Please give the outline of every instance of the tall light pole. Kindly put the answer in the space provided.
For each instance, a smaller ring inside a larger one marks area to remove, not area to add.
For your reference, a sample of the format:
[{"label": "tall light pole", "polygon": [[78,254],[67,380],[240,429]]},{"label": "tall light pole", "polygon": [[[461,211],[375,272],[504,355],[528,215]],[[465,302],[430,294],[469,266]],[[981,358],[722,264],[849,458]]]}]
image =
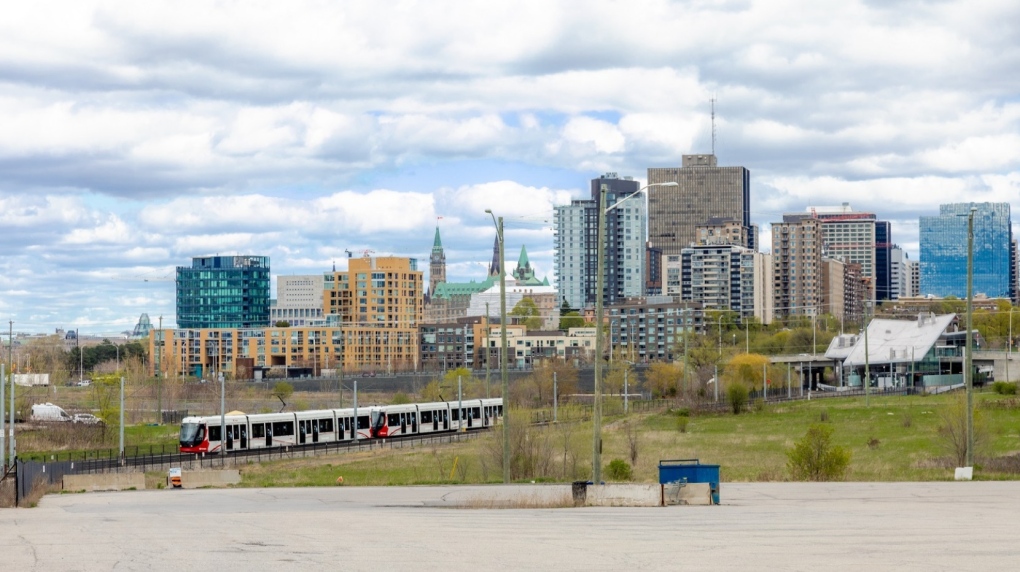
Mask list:
[{"label": "tall light pole", "polygon": [[605,204],[606,198],[607,185],[600,185],[599,198],[596,270],[596,329],[595,352],[593,426],[593,483],[601,483],[601,444],[602,374],[603,320],[603,298],[604,268],[606,224],[606,220],[608,213],[628,200],[654,186],[665,186],[674,187],[680,184],[676,182],[666,182],[647,185],[607,208]]},{"label": "tall light pole", "polygon": [[966,466],[973,467],[973,450],[974,446],[973,425],[973,383],[972,360],[972,326],[973,304],[973,252],[974,230],[974,215],[977,208],[972,206],[969,213],[968,224],[967,284],[966,328],[967,326],[966,336],[965,377],[967,400],[967,437]]},{"label": "tall light pole", "polygon": [[497,238],[499,243],[500,285],[501,346],[500,358],[503,419],[503,484],[510,484],[510,438],[509,415],[508,387],[507,352],[507,332],[505,250],[503,217],[495,217],[490,208],[485,210],[492,217],[497,230]]},{"label": "tall light pole", "polygon": [[1012,317],[1013,311],[1015,308],[1012,304],[1009,313],[1009,333],[1007,341],[1007,345],[1006,376],[1006,381],[1009,382],[1010,378],[1009,368],[1011,359],[1012,337]]}]

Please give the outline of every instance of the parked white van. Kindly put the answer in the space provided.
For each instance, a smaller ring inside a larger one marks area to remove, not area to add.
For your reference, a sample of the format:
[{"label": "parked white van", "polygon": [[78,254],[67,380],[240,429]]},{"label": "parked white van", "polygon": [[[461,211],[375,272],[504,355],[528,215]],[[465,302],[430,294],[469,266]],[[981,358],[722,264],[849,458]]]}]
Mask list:
[{"label": "parked white van", "polygon": [[50,422],[54,421],[69,422],[74,418],[60,407],[51,403],[45,403],[41,404],[36,404],[32,405],[32,410],[31,421],[45,421]]}]

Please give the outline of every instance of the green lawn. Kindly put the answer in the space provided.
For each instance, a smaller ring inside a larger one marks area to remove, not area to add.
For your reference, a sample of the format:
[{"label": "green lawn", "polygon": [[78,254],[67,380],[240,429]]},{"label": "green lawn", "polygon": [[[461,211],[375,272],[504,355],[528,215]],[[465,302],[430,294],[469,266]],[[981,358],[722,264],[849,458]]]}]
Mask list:
[{"label": "green lawn", "polygon": [[[823,413],[833,430],[833,444],[847,447],[852,453],[848,481],[909,481],[953,479],[953,466],[939,433],[941,414],[954,396],[872,397],[867,408],[863,398],[838,398],[771,405],[736,416],[725,413],[696,414],[689,418],[685,433],[677,429],[677,415],[665,412],[606,416],[604,424],[603,465],[614,459],[630,460],[628,432],[636,433],[638,457],[634,470],[635,482],[656,482],[659,459],[700,459],[702,463],[720,464],[724,481],[766,481],[787,480],[786,453],[813,423],[822,422]],[[340,475],[347,485],[384,485],[500,482],[500,430],[470,442],[416,450],[401,449],[268,463],[242,470],[244,486],[333,486]],[[517,480],[544,480],[565,481],[590,477],[592,429],[588,421],[532,428],[526,438],[514,437],[514,452],[545,448],[535,456],[545,469]],[[976,395],[978,427],[983,430],[985,444],[978,452],[975,479],[1020,479],[1019,473],[985,470],[988,458],[1020,454],[1020,402],[988,393]],[[982,406],[987,403],[1010,404],[1010,408]]]}]

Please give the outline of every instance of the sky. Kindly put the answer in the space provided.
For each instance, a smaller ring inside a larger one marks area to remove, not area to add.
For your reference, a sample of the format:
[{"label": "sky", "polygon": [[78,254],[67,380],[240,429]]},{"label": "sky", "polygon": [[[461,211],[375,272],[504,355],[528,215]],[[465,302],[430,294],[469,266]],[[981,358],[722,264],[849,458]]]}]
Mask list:
[{"label": "sky", "polygon": [[17,332],[44,333],[62,329],[109,335],[131,329],[143,312],[166,327],[174,325],[174,271],[196,256],[246,254],[270,256],[273,277],[346,268],[347,253],[416,257],[426,274],[436,224],[441,228],[450,281],[484,278],[496,231],[486,208],[505,219],[508,262],[525,246],[538,275],[554,281],[552,208],[587,194],[591,179],[610,171],[645,182],[648,167],[680,166],[682,154],[712,152],[711,100],[715,98],[715,150],[720,166],[744,166],[751,171],[751,214],[769,245],[769,226],[785,213],[844,203],[892,222],[893,241],[918,259],[918,216],[937,214],[939,203],[978,201],[1020,203],[1020,3],[1010,0],[884,0],[492,1],[94,2],[77,0],[9,3],[0,22],[0,319]]}]

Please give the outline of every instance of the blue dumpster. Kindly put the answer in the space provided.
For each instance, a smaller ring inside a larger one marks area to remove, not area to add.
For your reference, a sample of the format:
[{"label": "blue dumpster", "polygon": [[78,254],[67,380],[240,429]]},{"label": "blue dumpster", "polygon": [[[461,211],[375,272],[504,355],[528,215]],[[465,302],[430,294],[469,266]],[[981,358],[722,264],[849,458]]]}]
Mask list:
[{"label": "blue dumpster", "polygon": [[679,482],[694,483],[709,483],[711,491],[712,504],[720,504],[720,465],[701,464],[699,459],[681,459],[679,460],[659,460],[659,481],[662,485]]}]

